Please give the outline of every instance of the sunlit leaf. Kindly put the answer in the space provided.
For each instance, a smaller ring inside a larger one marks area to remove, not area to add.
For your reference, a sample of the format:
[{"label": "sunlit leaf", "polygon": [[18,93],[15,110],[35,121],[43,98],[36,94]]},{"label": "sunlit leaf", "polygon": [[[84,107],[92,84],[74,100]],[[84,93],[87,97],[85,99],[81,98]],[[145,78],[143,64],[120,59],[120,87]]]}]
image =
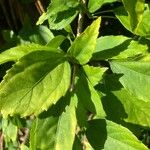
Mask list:
[{"label": "sunlit leaf", "polygon": [[15,47],[9,49],[1,53],[0,54],[0,64],[2,64],[6,62],[13,61],[17,61],[22,57],[25,55],[34,51],[39,51],[43,50],[48,51],[57,51],[56,48],[53,48],[48,46],[44,46],[36,44],[30,44],[28,45],[22,45]]},{"label": "sunlit leaf", "polygon": [[86,29],[80,36],[75,39],[75,41],[74,41],[69,49],[69,54],[74,57],[78,60],[80,64],[84,64],[88,62],[91,57],[93,52],[94,52],[96,44],[96,40],[99,32],[99,28],[101,19],[99,18],[96,20],[88,27]]},{"label": "sunlit leaf", "polygon": [[60,97],[64,96],[69,87],[70,81],[70,65],[65,60],[64,56],[60,53],[45,51],[37,51],[29,54],[20,59],[7,73],[4,79],[0,85],[0,107],[1,113],[5,116],[10,115],[19,114],[23,116],[34,114],[39,114],[41,111],[46,110],[53,104],[57,102]]}]

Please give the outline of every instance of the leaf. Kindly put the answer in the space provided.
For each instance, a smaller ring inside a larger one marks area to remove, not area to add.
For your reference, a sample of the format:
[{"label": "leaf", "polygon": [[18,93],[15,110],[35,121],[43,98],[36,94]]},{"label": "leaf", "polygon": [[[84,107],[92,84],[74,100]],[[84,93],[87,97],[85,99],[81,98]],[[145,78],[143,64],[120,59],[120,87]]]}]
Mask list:
[{"label": "leaf", "polygon": [[37,115],[44,110],[47,110],[50,106],[58,101],[60,97],[64,96],[69,87],[70,81],[70,66],[68,62],[66,62],[64,56],[60,53],[53,52],[47,51],[37,51],[29,54],[20,59],[7,73],[2,82],[0,86],[0,107],[1,113],[5,116],[18,114],[22,116],[25,116],[33,114]]},{"label": "leaf", "polygon": [[132,31],[132,28],[130,24],[130,19],[127,13],[123,7],[118,7],[120,8],[115,9],[115,14],[116,16],[125,28],[131,32],[137,35],[143,36],[145,37],[149,37],[150,35],[150,24],[148,20],[149,20],[150,10],[148,5],[145,5],[145,10],[143,16],[136,29],[137,30]]},{"label": "leaf", "polygon": [[150,63],[148,62],[133,62],[135,61],[129,62],[116,62],[114,61],[110,63],[112,71],[115,73],[121,74],[122,75],[119,80],[122,84],[126,90],[127,90],[132,94],[136,96],[137,98],[145,101],[149,101],[150,99],[150,94],[149,96],[150,90],[148,85],[150,84],[150,73],[149,69],[150,67]]},{"label": "leaf", "polygon": [[76,16],[78,12],[78,8],[77,7],[79,4],[77,0],[67,0],[63,1],[59,0],[52,0],[50,4],[47,9],[47,12],[42,14],[42,15],[39,19],[37,23],[38,24],[36,25],[41,24],[46,20],[50,21],[49,22],[50,28],[53,29],[61,29],[65,27],[69,24],[71,23],[71,22]]},{"label": "leaf", "polygon": [[101,103],[101,99],[97,92],[94,88],[92,84],[88,80],[84,74],[84,72],[80,71],[78,76],[79,78],[76,85],[76,93],[80,102],[83,104],[84,108],[92,113],[92,114],[96,115],[96,117],[104,118],[105,117],[105,113],[103,109],[103,107]]},{"label": "leaf", "polygon": [[89,61],[91,57],[93,52],[94,52],[96,44],[96,40],[99,32],[99,28],[101,19],[99,18],[96,20],[88,27],[86,29],[80,36],[75,39],[75,41],[74,41],[69,49],[68,53],[72,56],[76,58],[79,62],[81,64],[85,64]]},{"label": "leaf", "polygon": [[144,10],[144,8],[145,0],[133,0],[129,2],[128,0],[122,0],[125,8],[128,14],[130,21],[130,23],[132,31],[134,31],[137,27],[138,25],[141,21],[143,16]]},{"label": "leaf", "polygon": [[95,67],[87,65],[83,66],[83,68],[89,81],[93,86],[97,85],[100,80],[101,80],[104,73],[107,69],[108,68],[103,68]]},{"label": "leaf", "polygon": [[[104,83],[104,84],[101,88],[105,89],[105,95],[106,96],[102,97],[103,106],[107,115],[107,118],[112,120],[116,122],[122,122],[123,120],[129,123],[150,127],[150,116],[149,112],[150,108],[149,101],[147,102],[144,101],[136,98],[133,94],[130,94],[130,92],[124,89],[118,80],[120,76],[112,74],[114,75],[109,75],[105,76]],[[138,130],[140,133],[140,134],[142,133]],[[111,104],[111,105],[108,104],[112,103]]]},{"label": "leaf", "polygon": [[0,64],[2,64],[6,62],[13,61],[17,61],[22,57],[25,55],[34,51],[39,51],[43,50],[48,51],[56,51],[56,48],[48,47],[49,46],[44,46],[36,44],[30,44],[28,45],[22,45],[15,47],[9,49],[1,53],[0,54]]},{"label": "leaf", "polygon": [[133,40],[130,38],[124,36],[120,36],[120,35],[118,36],[104,36],[97,39],[97,43],[96,48],[93,54],[92,60],[96,60],[113,59],[120,59],[133,58],[137,56],[146,54],[148,49],[148,47],[145,43],[145,45],[141,44],[137,41]]},{"label": "leaf", "polygon": [[150,108],[150,103],[149,101],[147,102],[144,101],[136,98],[135,96],[130,94],[127,90],[123,89],[122,89],[118,91],[115,91],[113,92],[116,97],[120,100],[123,105],[128,116],[128,117],[124,120],[131,123],[136,124],[143,126],[150,127],[150,116],[149,112]]},{"label": "leaf", "polygon": [[88,5],[88,9],[92,14],[94,12],[100,8],[101,8],[101,6],[107,3],[111,3],[116,1],[118,0],[89,0]]},{"label": "leaf", "polygon": [[49,46],[57,49],[65,39],[65,37],[61,35],[59,35],[55,37],[48,43],[47,44],[46,46]]},{"label": "leaf", "polygon": [[48,43],[52,38],[53,40],[54,35],[53,34],[46,26],[41,25],[39,26],[32,27],[26,28],[26,27],[21,30],[19,34],[19,35],[22,39],[26,41],[30,41],[32,43],[34,42],[35,43],[44,45]]},{"label": "leaf", "polygon": [[32,125],[30,137],[30,143],[31,141],[30,149],[33,150],[39,149],[44,150],[44,149],[61,150],[71,150],[73,146],[74,138],[75,140],[76,125],[77,123],[75,111],[76,109],[76,101],[77,97],[74,95],[71,99],[69,106],[66,106],[66,108],[64,112],[58,117],[49,116],[48,118],[37,118]]},{"label": "leaf", "polygon": [[67,26],[74,20],[78,13],[78,9],[77,8],[73,8],[65,11],[61,12],[60,12],[56,15],[53,17],[48,19],[49,24],[50,28],[51,29],[55,30],[59,30],[65,28]]},{"label": "leaf", "polygon": [[17,138],[17,134],[18,130],[16,125],[15,127],[14,123],[13,125],[12,122],[7,119],[4,119],[3,117],[2,122],[2,129],[3,135],[5,139],[5,143],[6,142],[12,141],[15,142]]},{"label": "leaf", "polygon": [[89,127],[87,130],[87,136],[90,143],[92,145],[94,149],[101,149],[108,150],[112,150],[112,148],[118,150],[139,150],[148,150],[148,148],[132,134],[133,133],[126,128],[120,125],[108,120],[104,120],[100,119],[102,120],[94,120],[89,122]]}]

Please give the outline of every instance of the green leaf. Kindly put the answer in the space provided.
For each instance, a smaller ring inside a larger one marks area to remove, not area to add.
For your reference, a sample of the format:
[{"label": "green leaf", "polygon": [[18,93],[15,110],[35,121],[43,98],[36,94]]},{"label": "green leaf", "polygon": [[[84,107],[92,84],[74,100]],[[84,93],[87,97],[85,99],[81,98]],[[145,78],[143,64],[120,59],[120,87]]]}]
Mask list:
[{"label": "green leaf", "polygon": [[59,0],[52,0],[50,4],[47,9],[47,12],[42,14],[42,15],[39,19],[37,23],[37,24],[41,24],[46,20],[50,21],[49,22],[50,28],[53,29],[61,29],[65,27],[69,24],[70,24],[73,19],[75,18],[78,13],[78,9],[77,7],[79,4],[77,0],[67,0],[63,1]]},{"label": "green leaf", "polygon": [[114,61],[110,63],[112,71],[121,75],[120,79],[119,80],[122,84],[126,90],[127,90],[132,94],[136,96],[138,98],[145,101],[149,101],[150,99],[150,90],[149,86],[150,82],[150,63],[148,62],[116,62]]},{"label": "green leaf", "polygon": [[76,58],[79,62],[81,64],[85,64],[89,61],[92,56],[93,51],[94,52],[96,44],[96,40],[99,32],[99,28],[101,19],[99,18],[96,20],[88,27],[86,29],[80,36],[75,39],[75,41],[74,41],[69,49],[68,53],[72,56]]},{"label": "green leaf", "polygon": [[39,25],[41,26],[36,26],[32,27],[32,26],[29,28],[24,28],[20,31],[19,35],[23,40],[33,42],[39,44],[45,45],[46,44],[52,39],[53,39],[54,36],[52,32],[45,26]]},{"label": "green leaf", "polygon": [[83,71],[80,71],[78,75],[79,78],[76,85],[76,93],[80,102],[82,103],[85,109],[89,111],[95,115],[96,115],[96,117],[104,118],[105,117],[105,113],[103,109],[103,106],[102,105],[100,96],[94,88],[92,83],[89,81],[88,80],[85,75]]},{"label": "green leaf", "polygon": [[87,137],[90,143],[93,147],[95,149],[101,149],[108,150],[112,150],[112,148],[118,150],[148,150],[148,148],[132,134],[133,133],[126,128],[120,125],[108,120],[94,120],[89,122],[89,127],[87,130]]},{"label": "green leaf", "polygon": [[49,47],[56,48],[57,49],[65,39],[67,37],[61,36],[63,35],[59,35],[55,37],[48,43],[47,44],[46,46],[51,46]]},{"label": "green leaf", "polygon": [[70,76],[71,72],[69,63],[65,61],[64,56],[60,53],[53,52],[47,51],[37,51],[29,54],[20,59],[7,73],[4,79],[0,85],[0,108],[1,112],[4,116],[11,115],[20,114],[21,116],[25,116],[33,114],[38,115],[42,110],[47,110],[50,106],[58,101],[60,97],[64,96],[69,87],[70,81]]},{"label": "green leaf", "polygon": [[150,24],[148,20],[149,20],[150,10],[148,5],[145,5],[145,10],[143,16],[141,20],[137,26],[136,30],[132,31],[132,28],[130,24],[130,19],[127,13],[123,7],[118,8],[115,10],[115,14],[116,16],[125,28],[135,34],[138,35],[146,37],[149,37],[150,35]]},{"label": "green leaf", "polygon": [[108,68],[103,68],[95,67],[87,65],[83,66],[83,68],[89,81],[93,86],[97,85],[102,78],[102,77],[104,73],[107,69]]},{"label": "green leaf", "polygon": [[97,39],[97,42],[96,49],[93,54],[92,60],[97,60],[112,59],[120,59],[133,58],[137,56],[146,54],[149,46],[141,44],[137,41],[133,40],[130,38],[124,36],[120,36],[120,35],[118,36],[104,36]]},{"label": "green leaf", "polygon": [[145,102],[142,100],[138,99],[133,95],[130,94],[127,90],[123,89],[122,89],[118,91],[114,91],[113,93],[121,102],[124,107],[125,111],[126,112],[128,117],[124,120],[131,123],[136,124],[143,126],[150,127],[150,116],[149,112],[150,108],[150,101],[146,102]]},{"label": "green leaf", "polygon": [[76,125],[77,123],[76,116],[75,112],[76,108],[77,97],[74,95],[71,99],[69,106],[68,107],[67,105],[65,110],[59,117],[55,117],[51,116],[47,118],[37,118],[34,122],[32,126],[30,137],[30,143],[31,141],[30,149],[33,150],[39,149],[44,150],[48,149],[55,150],[71,150],[73,146],[74,138],[75,140]]},{"label": "green leaf", "polygon": [[118,0],[89,0],[88,5],[88,9],[92,14],[94,12],[100,8],[101,8],[101,6],[107,3],[111,3],[116,1]]},{"label": "green leaf", "polygon": [[34,51],[39,51],[43,50],[48,51],[56,51],[56,48],[48,47],[49,46],[44,46],[36,44],[30,44],[28,45],[22,45],[15,47],[9,49],[1,53],[0,54],[0,64],[2,64],[6,62],[13,61],[17,61],[22,57],[25,55]]},{"label": "green leaf", "polygon": [[11,141],[15,142],[17,138],[17,134],[18,130],[16,125],[15,127],[14,123],[13,125],[12,122],[7,119],[4,119],[3,117],[2,122],[2,129],[3,135],[5,139],[5,141],[6,143]]},{"label": "green leaf", "polygon": [[65,28],[67,26],[74,20],[78,13],[78,9],[77,8],[73,8],[62,12],[60,12],[58,14],[53,17],[48,19],[49,24],[50,28],[51,29],[55,30],[59,30]]},{"label": "green leaf", "polygon": [[[124,89],[118,80],[119,80],[119,76],[114,74],[113,75],[109,75],[105,76],[104,83],[100,90],[106,89],[103,91],[105,94],[106,95],[102,98],[103,106],[106,112],[108,118],[116,122],[122,122],[123,120],[129,123],[150,127],[150,116],[149,112],[150,108],[150,101],[146,102],[145,102],[142,100],[138,99],[132,94],[130,94],[130,92]],[[108,104],[112,103],[111,104],[111,105]]]},{"label": "green leaf", "polygon": [[128,14],[130,21],[130,25],[133,32],[137,27],[138,25],[141,21],[143,16],[144,10],[144,8],[145,0],[133,0],[129,2],[128,0],[122,0],[125,8]]}]

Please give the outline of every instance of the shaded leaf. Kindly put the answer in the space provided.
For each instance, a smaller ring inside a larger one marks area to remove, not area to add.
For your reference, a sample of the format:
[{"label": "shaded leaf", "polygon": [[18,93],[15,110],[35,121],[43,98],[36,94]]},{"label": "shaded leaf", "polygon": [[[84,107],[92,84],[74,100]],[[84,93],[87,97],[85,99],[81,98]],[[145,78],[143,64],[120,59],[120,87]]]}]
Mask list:
[{"label": "shaded leaf", "polygon": [[61,29],[68,25],[69,23],[70,25],[70,22],[74,19],[78,12],[78,7],[77,9],[78,4],[79,4],[77,0],[67,0],[63,1],[59,0],[52,0],[50,4],[47,9],[47,12],[42,14],[42,15],[39,19],[37,23],[37,24],[41,24],[46,20],[50,21],[49,22],[50,28],[53,29]]},{"label": "shaded leaf", "polygon": [[103,68],[95,67],[87,65],[83,66],[83,68],[89,81],[93,86],[97,85],[102,78],[102,77],[104,73],[107,69],[108,68]]},{"label": "shaded leaf", "polygon": [[84,64],[88,62],[89,61],[91,57],[93,52],[94,52],[96,44],[96,40],[99,32],[99,28],[101,19],[99,18],[96,20],[88,27],[86,29],[80,36],[75,39],[75,41],[74,41],[69,49],[68,53],[72,56],[76,58],[79,62],[80,64]]},{"label": "shaded leaf", "polygon": [[47,44],[46,46],[51,46],[49,47],[56,48],[57,49],[65,39],[65,37],[61,35],[59,35],[55,37],[48,43]]},{"label": "shaded leaf", "polygon": [[146,54],[148,49],[148,47],[147,45],[143,45],[141,44],[137,41],[133,40],[130,38],[124,36],[120,36],[120,35],[118,36],[106,36],[98,38],[97,41],[96,48],[93,54],[92,60],[97,60],[112,59],[120,59],[133,58],[137,56]]},{"label": "shaded leaf", "polygon": [[100,96],[94,88],[93,86],[88,80],[84,74],[84,72],[80,71],[79,75],[78,76],[79,78],[76,85],[76,91],[79,101],[81,101],[81,102],[85,108],[86,109],[98,117],[103,118],[105,117],[105,113],[103,109],[103,107],[101,103],[101,99]]},{"label": "shaded leaf", "polygon": [[122,0],[125,8],[128,14],[130,21],[130,25],[133,32],[138,26],[138,25],[141,21],[143,16],[144,10],[144,8],[145,0],[133,0],[129,2],[128,0]]},{"label": "shaded leaf", "polygon": [[101,6],[107,3],[111,3],[116,1],[118,0],[89,0],[88,5],[88,9],[92,14],[94,12],[100,8],[101,8]]},{"label": "shaded leaf", "polygon": [[115,73],[121,74],[122,75],[120,79],[119,80],[122,84],[126,90],[127,90],[132,94],[136,96],[138,98],[145,101],[149,101],[150,99],[150,94],[149,96],[150,91],[149,87],[150,81],[150,63],[148,62],[116,62],[114,61],[110,63],[112,71]]},{"label": "shaded leaf", "polygon": [[[129,123],[150,127],[150,117],[149,112],[150,108],[149,101],[148,102],[144,102],[143,100],[138,99],[132,94],[123,88],[119,81],[119,76],[117,75],[107,75],[106,77],[105,75],[105,80],[103,85],[101,88],[101,90],[105,89],[105,91],[103,91],[105,94],[106,95],[102,98],[103,106],[107,115],[107,118],[119,123],[123,121],[123,120]],[[140,132],[139,128],[138,131]],[[109,105],[110,104],[112,105]]]},{"label": "shaded leaf", "polygon": [[45,51],[37,51],[29,54],[20,59],[7,73],[4,79],[0,85],[0,107],[1,113],[5,116],[9,115],[20,114],[21,116],[25,116],[33,114],[39,114],[41,111],[46,110],[53,104],[57,102],[60,97],[64,96],[69,87],[70,81],[70,65],[65,60],[64,56],[60,53]]},{"label": "shaded leaf", "polygon": [[115,149],[120,150],[118,149],[127,150],[127,149],[134,150],[148,150],[148,148],[132,134],[133,133],[126,128],[111,121],[107,120],[94,120],[89,122],[89,127],[87,130],[87,136],[90,143],[93,147],[96,150],[100,149],[109,150]]},{"label": "shaded leaf", "polygon": [[59,150],[63,149],[67,150],[71,150],[73,146],[74,138],[75,140],[76,122],[76,116],[75,112],[76,106],[76,96],[74,95],[71,99],[69,106],[66,106],[66,108],[64,112],[58,117],[55,117],[51,116],[47,118],[37,118],[34,122],[32,126],[30,137],[31,143],[30,148],[31,150],[42,149],[42,150],[47,149]]},{"label": "shaded leaf", "polygon": [[34,42],[35,43],[44,45],[48,43],[52,38],[53,40],[54,35],[53,34],[46,26],[40,25],[41,26],[36,26],[32,27],[32,26],[28,28],[26,28],[26,27],[22,29],[19,33],[19,38],[20,36],[21,40],[28,41],[32,43]]},{"label": "shaded leaf", "polygon": [[146,4],[145,6],[145,10],[143,16],[136,29],[137,30],[132,31],[132,28],[130,24],[130,19],[127,13],[123,7],[118,8],[115,10],[115,14],[116,16],[125,28],[130,31],[137,35],[148,37],[150,36],[150,24],[148,20],[149,20],[150,11],[148,6]]}]

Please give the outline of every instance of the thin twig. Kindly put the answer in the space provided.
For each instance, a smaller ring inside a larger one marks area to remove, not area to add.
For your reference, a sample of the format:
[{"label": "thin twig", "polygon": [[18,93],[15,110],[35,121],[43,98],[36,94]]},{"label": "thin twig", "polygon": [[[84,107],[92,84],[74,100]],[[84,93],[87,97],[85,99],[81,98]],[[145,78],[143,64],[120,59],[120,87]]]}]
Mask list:
[{"label": "thin twig", "polygon": [[42,4],[40,0],[35,0],[35,5],[40,15],[41,15],[45,12]]},{"label": "thin twig", "polygon": [[[85,16],[83,10],[81,10],[79,14],[78,21],[77,33],[77,37],[81,34],[83,30],[84,16]],[[87,1],[88,0],[81,0],[81,3],[82,5],[86,5]]]}]

